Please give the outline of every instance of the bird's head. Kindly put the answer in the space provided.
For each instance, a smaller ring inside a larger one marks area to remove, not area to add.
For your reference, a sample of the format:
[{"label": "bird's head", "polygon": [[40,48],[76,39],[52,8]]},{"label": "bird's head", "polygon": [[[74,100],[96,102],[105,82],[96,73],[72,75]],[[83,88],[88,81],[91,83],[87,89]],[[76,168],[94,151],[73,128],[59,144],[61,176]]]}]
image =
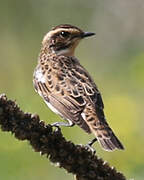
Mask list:
[{"label": "bird's head", "polygon": [[82,30],[77,27],[71,25],[65,24],[61,25],[59,25],[55,27],[50,31],[46,34],[42,42],[43,47],[44,47],[51,51],[52,52],[57,54],[58,55],[65,55],[72,56],[74,55],[74,51],[78,44],[79,44],[80,40],[86,37],[88,37],[94,35],[95,35],[95,33],[87,32],[82,31]]}]

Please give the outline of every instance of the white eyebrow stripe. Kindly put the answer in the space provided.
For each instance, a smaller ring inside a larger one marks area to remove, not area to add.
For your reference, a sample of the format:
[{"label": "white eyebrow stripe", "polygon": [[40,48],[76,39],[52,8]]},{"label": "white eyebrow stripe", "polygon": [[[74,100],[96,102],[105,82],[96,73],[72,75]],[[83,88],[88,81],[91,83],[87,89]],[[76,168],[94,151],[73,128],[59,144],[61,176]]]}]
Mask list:
[{"label": "white eyebrow stripe", "polygon": [[46,40],[51,39],[49,38],[53,36],[53,35],[58,33],[59,32],[65,31],[73,33],[76,32],[74,33],[78,32],[76,33],[80,32],[76,29],[70,28],[67,29],[65,28],[61,28],[53,30],[52,30],[47,33],[44,37],[42,42],[44,43]]}]

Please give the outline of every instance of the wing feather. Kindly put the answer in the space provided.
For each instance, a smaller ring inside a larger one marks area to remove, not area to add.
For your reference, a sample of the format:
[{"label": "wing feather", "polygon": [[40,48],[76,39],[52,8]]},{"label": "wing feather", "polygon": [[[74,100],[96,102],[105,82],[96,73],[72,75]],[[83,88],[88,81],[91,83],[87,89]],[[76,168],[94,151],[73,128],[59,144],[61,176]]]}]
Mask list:
[{"label": "wing feather", "polygon": [[[45,69],[46,65],[44,64],[40,66],[39,64],[36,70],[35,69],[34,78],[34,85],[37,92],[43,97],[45,101],[51,103],[54,108],[58,110],[63,118],[71,120],[73,123],[77,124],[82,127],[82,128],[88,132],[90,132],[90,129],[86,122],[81,115],[84,109],[87,102],[87,101],[91,101],[91,103],[96,107],[97,105],[99,110],[99,106],[103,104],[102,102],[97,103],[97,94],[99,93],[95,84],[91,78],[89,74],[80,64],[77,59],[60,56],[58,60],[59,61],[51,61],[47,67],[47,71],[43,71],[42,69]],[[38,78],[35,76],[38,75]]]}]

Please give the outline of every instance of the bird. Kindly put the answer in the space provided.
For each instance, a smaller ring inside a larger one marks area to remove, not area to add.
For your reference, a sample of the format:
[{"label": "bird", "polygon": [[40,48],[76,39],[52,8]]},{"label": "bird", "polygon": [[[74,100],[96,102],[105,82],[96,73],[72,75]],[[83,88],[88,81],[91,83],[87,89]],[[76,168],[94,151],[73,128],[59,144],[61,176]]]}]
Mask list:
[{"label": "bird", "polygon": [[81,128],[87,133],[92,134],[96,137],[89,143],[90,147],[96,141],[98,141],[102,148],[106,151],[112,151],[118,149],[122,150],[125,148],[120,141],[116,136],[113,131],[108,124],[105,117],[104,112],[104,106],[101,94],[97,86],[87,70],[81,65],[79,60],[75,56],[75,50],[78,45],[80,41],[88,37],[95,35],[95,33],[90,32],[86,32],[75,26],[68,24],[61,24],[57,26],[52,28],[44,37],[42,41],[41,49],[38,58],[38,63],[34,71],[33,77],[33,81],[34,87],[36,91],[43,99],[46,104],[52,111],[60,116],[65,121],[53,123],[52,125],[57,127],[64,126],[71,127],[77,125]]}]

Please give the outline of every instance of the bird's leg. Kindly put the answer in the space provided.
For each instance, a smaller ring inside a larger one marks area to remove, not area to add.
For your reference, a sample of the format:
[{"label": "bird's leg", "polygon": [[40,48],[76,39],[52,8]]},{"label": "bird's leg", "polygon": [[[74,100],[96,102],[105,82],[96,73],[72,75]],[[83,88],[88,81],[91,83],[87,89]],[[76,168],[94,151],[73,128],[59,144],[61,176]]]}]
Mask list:
[{"label": "bird's leg", "polygon": [[68,123],[60,122],[56,122],[52,124],[51,125],[51,126],[56,127],[56,131],[60,131],[61,129],[60,128],[61,126],[70,127],[74,126],[74,123],[68,121]]},{"label": "bird's leg", "polygon": [[91,147],[97,140],[97,138],[92,139],[89,143],[88,141],[87,145]]},{"label": "bird's leg", "polygon": [[67,127],[71,127],[74,126],[74,123],[70,122],[66,123],[62,122],[56,122],[52,124],[51,125],[51,126],[58,127],[63,126]]},{"label": "bird's leg", "polygon": [[90,149],[95,155],[96,151],[93,147],[92,149],[92,145],[97,141],[97,138],[95,138],[93,139],[84,146],[89,149]]}]

